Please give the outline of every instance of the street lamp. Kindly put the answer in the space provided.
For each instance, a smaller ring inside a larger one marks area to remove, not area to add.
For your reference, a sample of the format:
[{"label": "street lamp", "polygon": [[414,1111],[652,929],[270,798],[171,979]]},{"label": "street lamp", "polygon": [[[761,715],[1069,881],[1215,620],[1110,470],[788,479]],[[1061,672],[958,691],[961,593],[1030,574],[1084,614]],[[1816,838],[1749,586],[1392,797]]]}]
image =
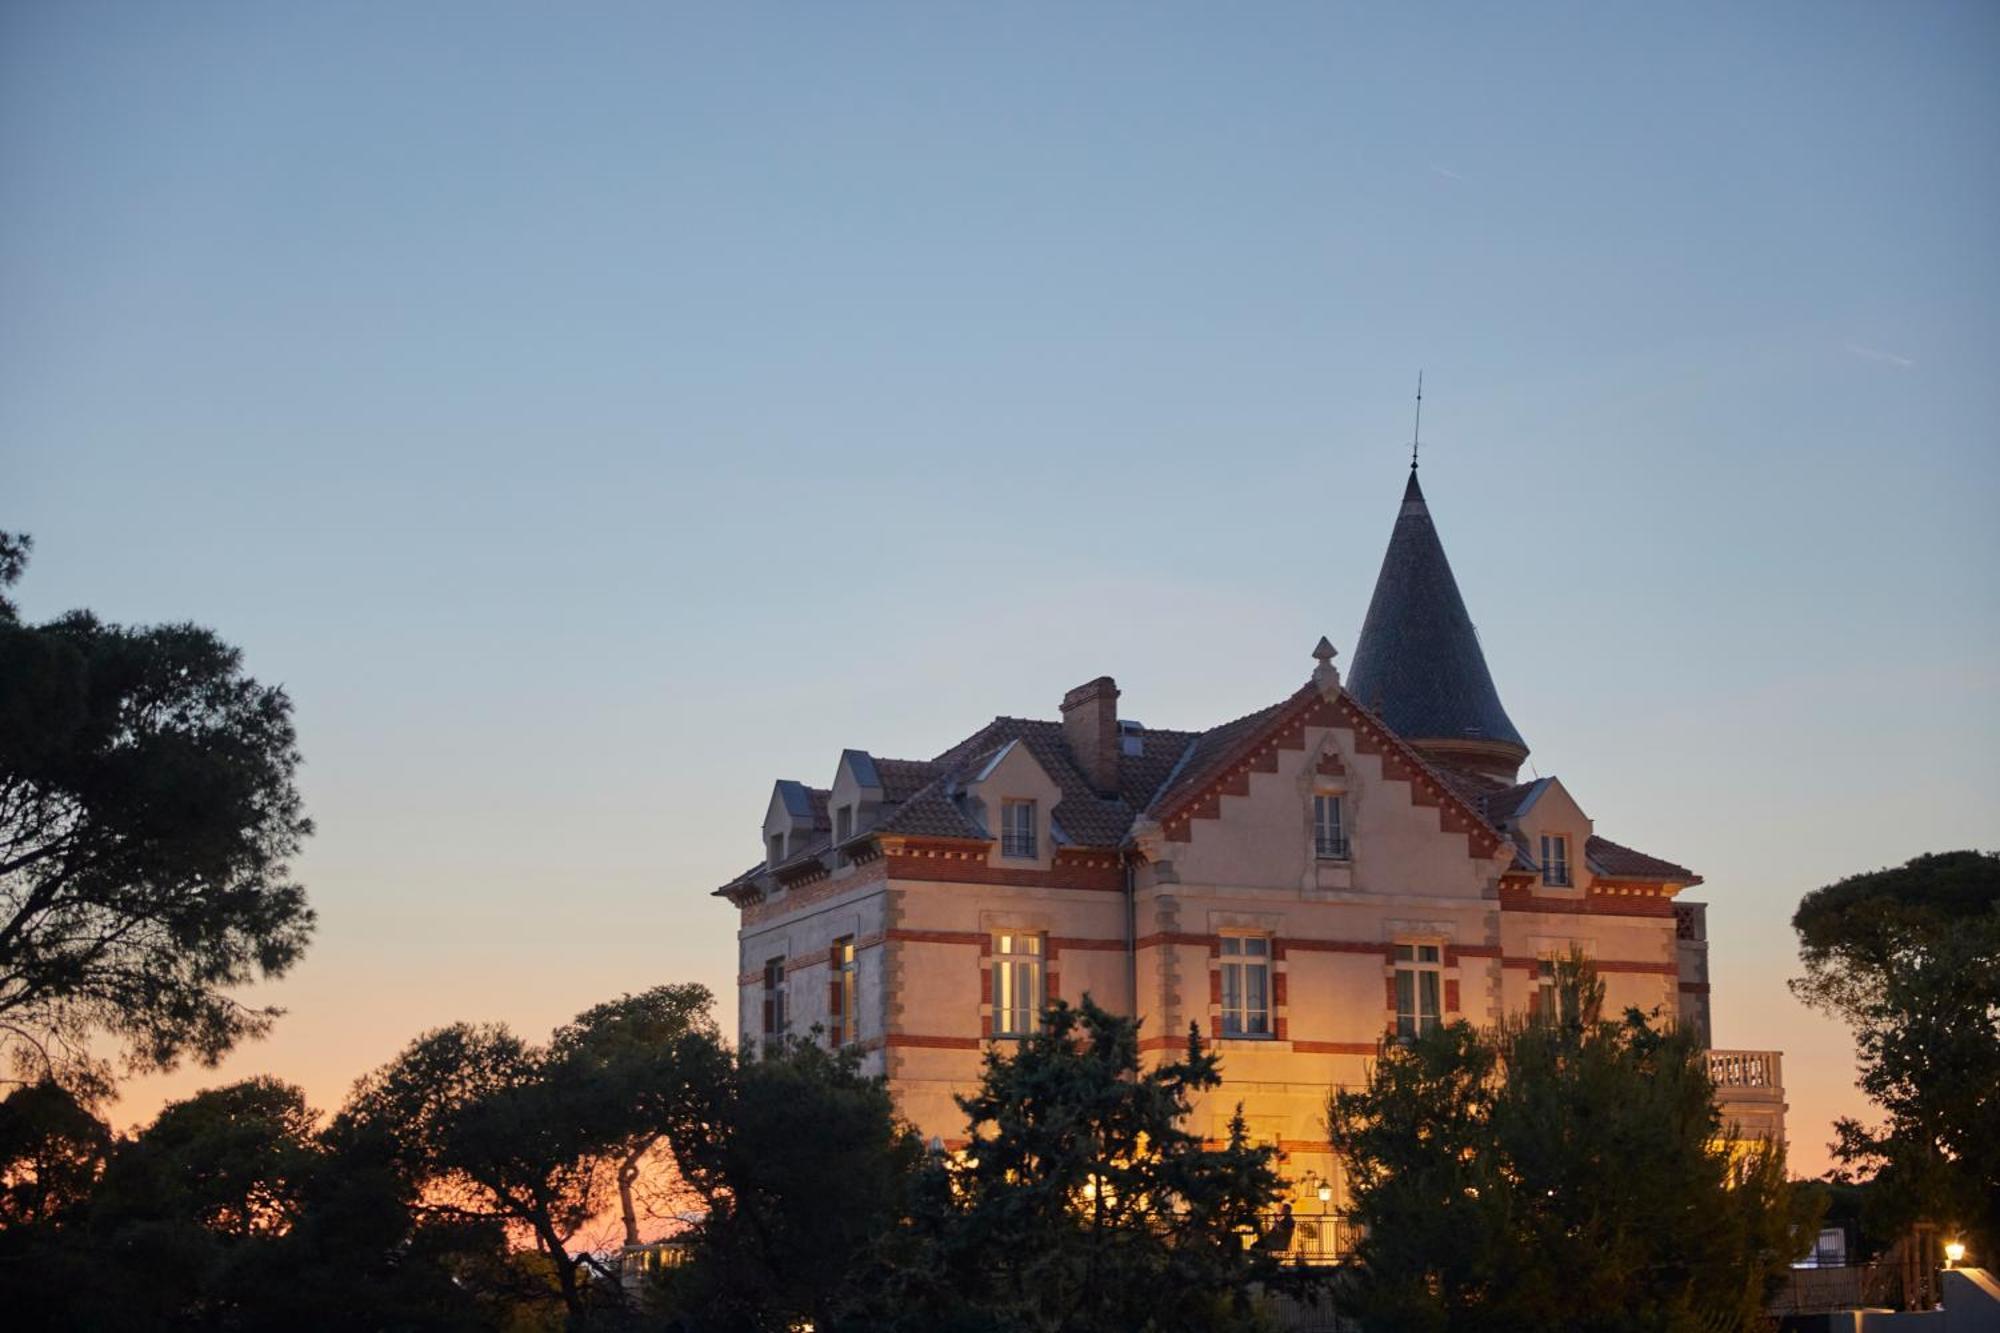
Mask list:
[{"label": "street lamp", "polygon": [[1947,1268],[1952,1268],[1964,1259],[1966,1248],[1961,1241],[1954,1240],[1946,1242],[1943,1248],[1947,1262]]}]

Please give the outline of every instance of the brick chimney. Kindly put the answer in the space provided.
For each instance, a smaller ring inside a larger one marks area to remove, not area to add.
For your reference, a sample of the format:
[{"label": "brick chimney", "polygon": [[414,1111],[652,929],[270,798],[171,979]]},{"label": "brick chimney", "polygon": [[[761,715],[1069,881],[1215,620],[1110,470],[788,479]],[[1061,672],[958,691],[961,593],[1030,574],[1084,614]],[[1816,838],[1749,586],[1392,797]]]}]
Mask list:
[{"label": "brick chimney", "polygon": [[1115,795],[1119,788],[1120,740],[1116,701],[1120,693],[1111,677],[1102,676],[1068,691],[1061,703],[1064,737],[1076,761],[1093,788],[1101,795]]}]

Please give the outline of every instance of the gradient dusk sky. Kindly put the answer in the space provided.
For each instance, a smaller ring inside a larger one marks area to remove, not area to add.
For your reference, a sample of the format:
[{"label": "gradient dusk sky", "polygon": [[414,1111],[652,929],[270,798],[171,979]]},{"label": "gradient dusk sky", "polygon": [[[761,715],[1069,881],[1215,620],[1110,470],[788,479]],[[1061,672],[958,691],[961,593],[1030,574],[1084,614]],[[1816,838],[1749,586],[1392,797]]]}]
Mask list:
[{"label": "gradient dusk sky", "polygon": [[289,1009],[274,1035],[209,1069],[132,1082],[116,1114],[126,1123],[199,1086],[263,1071],[301,1082],[321,1108],[428,1025],[504,1019],[535,1036],[598,999],[672,979],[708,982],[733,1020],[734,913],[708,891],[753,861],[771,779],[829,780],[841,746],[927,758],[998,713],[1052,716],[1066,687],[1114,673],[1125,712],[1155,726],[1211,726],[1295,689],[1322,632],[1349,658],[1405,478],[1413,380],[1425,369],[1424,485],[1507,706],[1544,774],[1560,774],[1607,835],[1698,868],[1710,907],[1717,1044],[1785,1050],[1795,1167],[1820,1171],[1832,1116],[1859,1111],[1848,1034],[1791,1001],[1791,910],[1810,887],[1928,850],[2000,845],[2000,8],[1990,3],[1682,5],[989,5],[16,4],[0,9],[0,526],[35,535],[23,610],[211,624],[294,698],[316,837],[299,865],[322,925],[295,974],[247,997]]}]

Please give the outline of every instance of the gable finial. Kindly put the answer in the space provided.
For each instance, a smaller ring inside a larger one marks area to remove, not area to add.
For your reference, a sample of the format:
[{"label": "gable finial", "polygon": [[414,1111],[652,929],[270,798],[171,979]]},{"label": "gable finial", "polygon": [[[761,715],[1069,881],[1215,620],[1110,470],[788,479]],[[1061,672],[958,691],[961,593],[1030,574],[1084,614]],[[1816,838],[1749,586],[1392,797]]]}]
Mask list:
[{"label": "gable finial", "polygon": [[1323,690],[1331,690],[1338,687],[1340,683],[1339,671],[1333,665],[1333,660],[1337,653],[1327,637],[1321,636],[1312,653],[1317,664],[1312,676],[1313,681]]},{"label": "gable finial", "polygon": [[1416,472],[1418,468],[1418,457],[1420,437],[1422,392],[1422,383],[1423,373],[1420,368],[1417,385],[1415,425],[1413,429],[1411,472]]}]

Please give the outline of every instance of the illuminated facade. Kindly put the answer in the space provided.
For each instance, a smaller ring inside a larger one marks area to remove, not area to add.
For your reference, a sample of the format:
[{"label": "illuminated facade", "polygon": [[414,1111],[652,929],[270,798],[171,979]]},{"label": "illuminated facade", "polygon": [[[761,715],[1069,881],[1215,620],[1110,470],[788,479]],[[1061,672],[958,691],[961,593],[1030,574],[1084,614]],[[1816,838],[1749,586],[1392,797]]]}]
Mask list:
[{"label": "illuminated facade", "polygon": [[[1103,676],[1068,692],[1056,721],[999,717],[930,761],[889,760],[848,749],[827,788],[777,782],[764,822],[765,860],[716,891],[739,908],[742,1041],[812,1029],[860,1046],[921,1132],[955,1145],[965,1128],[952,1096],[974,1084],[983,1048],[1031,1029],[1045,997],[1081,998],[1142,1017],[1147,1052],[1178,1048],[1192,1023],[1219,1045],[1226,1083],[1199,1111],[1216,1137],[1240,1100],[1254,1136],[1281,1146],[1303,1221],[1313,1217],[1321,1181],[1341,1189],[1322,1119],[1329,1087],[1357,1082],[1383,1039],[1462,1017],[1484,1025],[1540,1004],[1550,960],[1577,947],[1595,962],[1611,1006],[1658,1010],[1710,1032],[1704,907],[1677,898],[1701,879],[1686,868],[1604,839],[1559,777],[1517,779],[1529,749],[1502,708],[1413,471],[1346,684],[1324,639],[1306,683],[1266,709],[1201,731],[1159,730],[1119,716],[1117,685]],[[1782,1137],[1784,1104],[1775,1052],[1714,1052],[1726,1113],[1746,1133]]]}]

